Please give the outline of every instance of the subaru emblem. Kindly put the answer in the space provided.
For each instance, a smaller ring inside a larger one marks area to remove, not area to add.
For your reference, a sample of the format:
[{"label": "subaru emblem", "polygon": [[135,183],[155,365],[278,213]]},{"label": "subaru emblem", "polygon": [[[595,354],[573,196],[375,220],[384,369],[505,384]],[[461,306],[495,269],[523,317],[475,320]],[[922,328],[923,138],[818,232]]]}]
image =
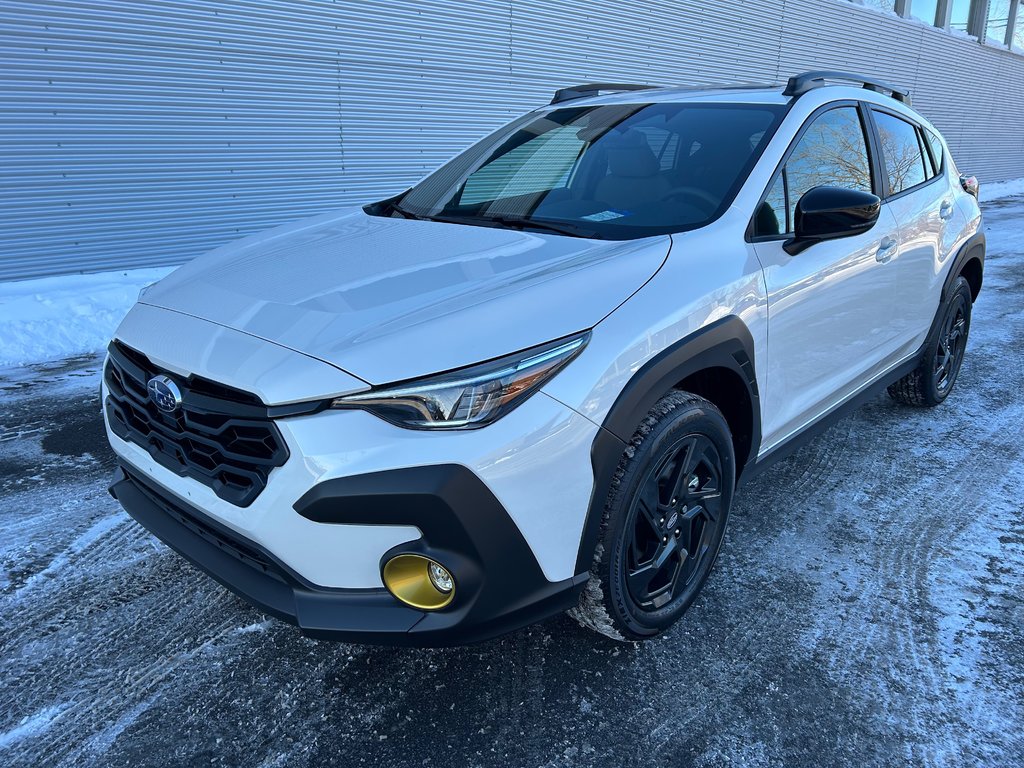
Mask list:
[{"label": "subaru emblem", "polygon": [[179,388],[172,379],[165,375],[156,375],[147,382],[147,389],[150,399],[160,411],[170,414],[175,412],[182,406],[182,395]]}]

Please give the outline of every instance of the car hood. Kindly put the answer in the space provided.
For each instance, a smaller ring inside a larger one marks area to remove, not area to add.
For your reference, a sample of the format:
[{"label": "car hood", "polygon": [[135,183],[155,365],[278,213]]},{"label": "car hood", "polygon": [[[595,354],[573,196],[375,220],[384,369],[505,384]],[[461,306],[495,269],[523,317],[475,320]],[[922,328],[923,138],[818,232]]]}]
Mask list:
[{"label": "car hood", "polygon": [[186,265],[147,290],[140,302],[197,317],[283,346],[321,360],[373,384],[407,379],[473,364],[593,327],[633,293],[663,265],[671,241],[667,236],[631,241],[602,241],[495,228],[369,216],[359,209],[305,220],[224,246]]}]

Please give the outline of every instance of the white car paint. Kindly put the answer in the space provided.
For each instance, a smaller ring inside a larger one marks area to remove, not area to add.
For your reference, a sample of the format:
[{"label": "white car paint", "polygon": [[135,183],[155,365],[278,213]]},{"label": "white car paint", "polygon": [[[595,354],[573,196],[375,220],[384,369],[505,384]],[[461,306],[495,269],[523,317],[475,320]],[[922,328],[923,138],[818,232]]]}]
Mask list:
[{"label": "white car paint", "polygon": [[[265,490],[249,507],[241,508],[218,497],[207,485],[180,477],[154,461],[146,450],[107,431],[116,455],[179,498],[271,552],[311,583],[326,587],[381,588],[380,554],[403,542],[419,538],[419,529],[410,526],[320,524],[297,515],[292,506],[310,487],[333,478],[399,468],[454,463],[468,467],[484,480],[520,529],[549,580],[557,581],[573,577],[576,553],[592,487],[589,453],[598,426],[551,398],[540,393],[484,431],[427,433],[404,430],[362,411],[332,411],[279,421],[279,427],[294,458],[273,472]],[[538,505],[537,484],[545,484],[544,506]],[[542,509],[557,509],[559,514],[537,514]],[[557,484],[548,483],[552,476],[560,478]]]},{"label": "white car paint", "polygon": [[200,317],[323,360],[375,385],[454,369],[513,352],[594,326],[650,278],[664,262],[670,240],[665,236],[632,241],[596,241],[532,232],[370,216],[358,209],[324,217],[299,232],[227,246],[185,266],[147,291],[143,303]]},{"label": "white car paint", "polygon": [[[388,548],[419,536],[408,526],[343,526],[312,523],[293,512],[293,502],[324,479],[404,467],[454,463],[471,468],[506,507],[550,581],[571,578],[594,483],[589,451],[603,419],[637,370],[662,350],[722,317],[739,316],[754,340],[763,432],[759,455],[767,453],[814,419],[839,405],[920,346],[934,313],[951,255],[981,224],[976,201],[961,191],[951,162],[943,180],[884,206],[879,226],[865,235],[820,244],[794,257],[784,253],[778,243],[747,243],[743,235],[755,206],[799,127],[823,104],[850,98],[881,104],[931,128],[920,116],[879,93],[837,86],[814,90],[796,101],[724,215],[700,230],[633,241],[608,242],[479,227],[372,217],[356,210],[323,216],[228,245],[192,263],[150,289],[117,331],[117,337],[178,375],[195,374],[256,393],[269,405],[320,399],[468,365],[590,328],[593,336],[581,354],[523,405],[488,427],[463,433],[403,430],[362,411],[334,411],[278,420],[293,457],[271,474],[267,488],[251,507],[241,511],[198,482],[179,477],[155,464],[144,450],[108,434],[118,456],[169,490],[275,554],[314,584],[330,587],[380,586],[379,559]],[[785,103],[777,91],[695,93],[667,90],[644,93],[644,100]],[[875,257],[883,236],[898,238],[897,256],[883,263]],[[636,103],[636,94],[617,94],[578,103]],[[937,208],[948,197],[954,204],[953,215],[937,226]]]}]

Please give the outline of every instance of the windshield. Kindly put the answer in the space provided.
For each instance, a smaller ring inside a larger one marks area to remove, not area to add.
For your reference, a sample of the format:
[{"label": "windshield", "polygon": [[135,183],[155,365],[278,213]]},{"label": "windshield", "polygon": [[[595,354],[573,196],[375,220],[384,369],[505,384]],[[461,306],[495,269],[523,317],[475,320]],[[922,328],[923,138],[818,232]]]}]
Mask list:
[{"label": "windshield", "polygon": [[701,103],[658,103],[569,107],[527,115],[478,143],[400,196],[367,208],[367,213],[470,224],[544,230],[585,237],[628,239],[693,229],[709,223],[725,210],[781,119],[785,108],[781,105]]}]

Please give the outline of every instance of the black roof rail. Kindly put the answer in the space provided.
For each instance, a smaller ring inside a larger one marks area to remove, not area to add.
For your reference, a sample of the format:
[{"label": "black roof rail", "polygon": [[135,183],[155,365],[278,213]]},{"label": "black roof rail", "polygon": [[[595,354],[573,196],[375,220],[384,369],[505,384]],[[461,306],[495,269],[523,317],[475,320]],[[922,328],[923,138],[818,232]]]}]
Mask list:
[{"label": "black roof rail", "polygon": [[587,83],[556,90],[550,104],[556,104],[571,100],[599,95],[603,91],[609,91],[620,92],[646,90],[656,88],[657,86],[635,84],[597,83]]},{"label": "black roof rail", "polygon": [[910,91],[881,81],[850,73],[838,71],[809,71],[790,77],[783,95],[796,98],[816,88],[827,85],[826,80],[853,82],[859,84],[865,89],[878,92],[888,91],[893,98],[909,106],[911,105]]}]

